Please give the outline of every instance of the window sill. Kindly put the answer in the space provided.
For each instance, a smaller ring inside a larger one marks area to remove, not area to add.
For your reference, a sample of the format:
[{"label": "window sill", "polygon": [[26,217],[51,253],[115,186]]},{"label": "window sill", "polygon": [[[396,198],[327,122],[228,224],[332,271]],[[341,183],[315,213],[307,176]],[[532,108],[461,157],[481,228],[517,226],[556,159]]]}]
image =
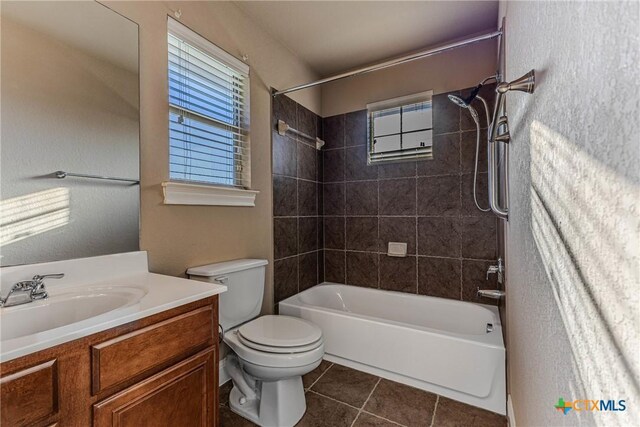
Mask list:
[{"label": "window sill", "polygon": [[251,207],[255,206],[255,198],[259,191],[195,184],[191,184],[179,182],[163,182],[164,205],[198,205],[221,206],[240,206]]}]

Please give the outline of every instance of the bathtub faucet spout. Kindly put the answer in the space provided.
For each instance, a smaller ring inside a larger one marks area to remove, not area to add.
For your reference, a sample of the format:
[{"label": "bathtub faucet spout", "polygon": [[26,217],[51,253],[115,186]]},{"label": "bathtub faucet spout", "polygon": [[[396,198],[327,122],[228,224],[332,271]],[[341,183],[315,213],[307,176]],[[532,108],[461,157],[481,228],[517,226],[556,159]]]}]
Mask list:
[{"label": "bathtub faucet spout", "polygon": [[477,293],[478,297],[484,297],[494,299],[500,299],[504,297],[505,296],[505,292],[500,290],[482,290],[478,288]]}]

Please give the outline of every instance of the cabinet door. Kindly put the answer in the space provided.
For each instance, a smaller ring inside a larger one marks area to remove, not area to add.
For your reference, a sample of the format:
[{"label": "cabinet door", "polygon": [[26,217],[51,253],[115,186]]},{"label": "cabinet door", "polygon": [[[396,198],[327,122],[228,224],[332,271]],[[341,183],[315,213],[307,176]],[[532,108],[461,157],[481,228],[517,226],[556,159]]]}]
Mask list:
[{"label": "cabinet door", "polygon": [[94,427],[116,426],[121,427],[132,427],[151,426],[155,427],[172,426],[197,427],[217,425],[217,359],[215,348],[211,347],[113,396],[94,405]]}]

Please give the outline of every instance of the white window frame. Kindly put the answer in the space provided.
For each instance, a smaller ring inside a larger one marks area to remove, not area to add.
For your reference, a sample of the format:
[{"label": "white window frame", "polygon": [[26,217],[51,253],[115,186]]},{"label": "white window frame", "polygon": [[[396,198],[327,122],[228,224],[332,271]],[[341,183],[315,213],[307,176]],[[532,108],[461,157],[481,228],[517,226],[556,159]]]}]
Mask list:
[{"label": "white window frame", "polygon": [[[367,165],[408,161],[432,159],[433,135],[432,131],[432,144],[429,150],[410,149],[406,149],[406,154],[399,156],[386,156],[382,152],[377,159],[371,160],[374,153],[373,141],[374,137],[372,116],[375,112],[388,109],[402,107],[414,104],[428,101],[433,102],[433,90],[423,92],[405,96],[367,104],[367,149]],[[431,110],[432,118],[433,124],[433,103]],[[419,151],[425,151],[420,154]],[[415,153],[410,152],[413,150]]]},{"label": "white window frame", "polygon": [[[164,204],[191,205],[240,206],[255,206],[255,199],[259,191],[249,189],[251,185],[251,149],[250,134],[248,134],[246,143],[248,148],[246,157],[242,163],[247,170],[243,180],[246,188],[235,187],[216,184],[211,184],[194,181],[187,181],[171,179],[162,183],[164,199]],[[247,75],[244,103],[246,107],[245,124],[247,132],[250,128],[250,69],[248,65],[172,18],[168,16],[167,32],[173,34],[228,66],[234,68]],[[167,95],[167,107],[169,108],[168,97]],[[169,89],[167,83],[167,94]]]}]

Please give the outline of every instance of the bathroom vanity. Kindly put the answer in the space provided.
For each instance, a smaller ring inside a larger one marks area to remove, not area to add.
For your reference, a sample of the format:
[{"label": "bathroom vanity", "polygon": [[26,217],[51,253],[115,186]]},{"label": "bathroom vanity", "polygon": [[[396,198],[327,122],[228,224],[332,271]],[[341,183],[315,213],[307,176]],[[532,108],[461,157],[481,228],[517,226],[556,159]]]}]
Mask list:
[{"label": "bathroom vanity", "polygon": [[[65,272],[64,279],[47,281],[48,298],[20,305],[0,309],[2,332],[0,375],[1,424],[9,426],[107,426],[172,425],[189,426],[218,425],[218,294],[227,290],[224,286],[149,273],[145,251],[107,256],[3,268],[0,272],[4,296],[8,285],[29,278],[35,273]],[[92,283],[88,277],[99,277]]]}]

